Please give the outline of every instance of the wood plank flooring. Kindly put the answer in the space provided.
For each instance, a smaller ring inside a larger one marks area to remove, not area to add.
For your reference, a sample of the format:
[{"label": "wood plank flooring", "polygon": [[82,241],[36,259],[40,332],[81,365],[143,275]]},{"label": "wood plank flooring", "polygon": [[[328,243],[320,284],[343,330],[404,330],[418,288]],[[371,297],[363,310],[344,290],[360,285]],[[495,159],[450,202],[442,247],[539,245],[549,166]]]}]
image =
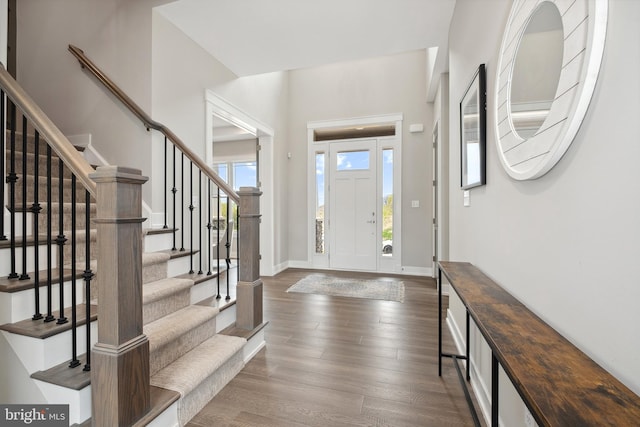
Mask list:
[{"label": "wood plank flooring", "polygon": [[[273,277],[264,277],[264,320],[269,322],[266,329],[266,347],[187,425],[191,427],[232,426],[266,426],[281,427],[318,426],[472,426],[473,422],[451,360],[443,360],[443,376],[438,378],[437,341],[437,293],[434,279],[429,278],[290,269]],[[403,280],[405,287],[405,303],[294,293],[286,293],[287,288],[310,273],[344,277]],[[445,331],[445,351],[456,351],[449,334]]]}]

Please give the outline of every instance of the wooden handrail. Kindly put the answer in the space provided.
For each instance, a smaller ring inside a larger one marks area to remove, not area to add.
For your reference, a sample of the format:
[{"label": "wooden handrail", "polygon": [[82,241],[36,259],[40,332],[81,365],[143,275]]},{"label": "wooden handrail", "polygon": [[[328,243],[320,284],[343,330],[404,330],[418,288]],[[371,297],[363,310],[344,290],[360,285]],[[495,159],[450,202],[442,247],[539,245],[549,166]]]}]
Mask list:
[{"label": "wooden handrail", "polygon": [[227,195],[235,202],[239,204],[240,199],[237,193],[225,182],[197,155],[190,149],[186,145],[182,140],[169,129],[161,123],[155,121],[148,115],[86,56],[82,50],[75,46],[69,44],[69,51],[79,60],[81,67],[87,69],[94,76],[115,96],[137,117],[140,119],[147,128],[156,130],[163,134],[170,141],[181,150],[182,153],[190,160]]},{"label": "wooden handrail", "polygon": [[68,139],[55,125],[35,102],[24,90],[8,72],[3,65],[0,68],[0,86],[4,89],[5,93],[31,122],[35,128],[56,154],[81,182],[85,188],[92,196],[96,197],[96,183],[88,176],[95,171],[82,155],[72,144]]}]

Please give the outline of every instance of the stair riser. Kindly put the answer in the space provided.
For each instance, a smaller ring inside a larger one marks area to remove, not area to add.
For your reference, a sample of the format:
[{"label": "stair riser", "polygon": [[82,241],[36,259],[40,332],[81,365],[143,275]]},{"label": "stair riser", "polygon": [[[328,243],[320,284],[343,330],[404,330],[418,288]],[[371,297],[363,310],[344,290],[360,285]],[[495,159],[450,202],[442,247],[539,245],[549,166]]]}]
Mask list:
[{"label": "stair riser", "polygon": [[[35,311],[35,304],[34,289],[28,289],[22,291],[10,293],[0,293],[0,324],[17,322],[32,317]],[[52,314],[58,318],[60,305],[59,290],[59,284],[55,283],[51,287]],[[68,281],[64,283],[64,298],[65,316],[70,317],[70,308],[72,304],[72,282]],[[47,296],[48,292],[46,283],[42,283],[39,288],[40,302],[40,313],[46,316],[47,312]],[[76,296],[78,304],[85,302],[84,289],[84,281],[81,279],[76,279]]]},{"label": "stair riser", "polygon": [[[35,250],[33,245],[27,247],[27,274],[31,274],[36,270],[42,271],[47,269],[48,259],[47,250],[49,249],[42,239],[38,252],[39,253],[38,268],[34,265],[35,259]],[[10,248],[2,248],[0,251],[0,276],[7,277],[12,272],[11,265],[11,261]],[[76,265],[80,269],[84,270],[85,252],[85,245],[83,236],[78,235],[76,242]],[[24,273],[22,259],[23,261],[22,248],[19,244],[15,252],[15,262],[16,272],[19,276]],[[71,237],[67,236],[67,241],[63,248],[63,262],[65,266],[70,265],[72,248],[71,247]],[[59,265],[58,250],[58,245],[54,243],[51,246],[51,267],[56,269]],[[95,243],[95,238],[92,234],[92,242],[90,256],[92,261],[97,258],[97,246]],[[54,235],[54,239],[58,235]]]},{"label": "stair riser", "polygon": [[[43,177],[47,176],[47,163],[46,148],[40,143],[40,152],[38,158],[38,163],[39,175]],[[14,172],[20,175],[24,175],[23,168],[23,155],[22,151],[16,151],[15,156],[15,165]],[[27,171],[26,175],[35,175],[35,154],[28,152],[26,157],[27,165]],[[59,177],[59,159],[52,155],[51,162],[51,166],[50,175],[53,177]],[[72,172],[64,165],[63,172],[63,176],[66,178],[71,178]],[[9,151],[7,151],[6,162],[7,171],[9,171],[11,166],[11,157]]]},{"label": "stair riser", "polygon": [[[23,143],[22,120],[18,111],[18,120],[15,122],[18,124],[17,128],[15,132],[15,146],[16,150],[21,150]],[[27,137],[27,152],[34,152],[35,133],[32,126],[28,126]],[[7,122],[6,139],[6,143],[7,149],[10,145],[11,133],[10,127],[11,127],[9,119]],[[39,137],[41,150],[46,149],[46,143],[42,137]],[[9,116],[9,112],[7,109],[7,113]]]},{"label": "stair riser", "polygon": [[150,355],[150,374],[152,375],[191,350],[205,340],[215,335],[216,325],[215,317],[190,330],[173,341],[165,345],[154,350]]},{"label": "stair riser", "polygon": [[[34,338],[16,334],[12,334],[5,331],[1,332],[7,340],[13,350],[29,374],[39,371],[48,369],[71,359],[71,354],[72,332],[69,330],[45,339]],[[77,332],[78,354],[82,354],[86,352],[86,343],[85,325],[77,327]],[[91,323],[91,347],[97,342],[97,320]]]},{"label": "stair riser", "polygon": [[144,246],[143,250],[146,252],[151,252],[169,249],[172,247],[172,234],[167,233],[165,234],[148,234],[144,235],[143,242]]},{"label": "stair riser", "polygon": [[[0,276],[7,277],[11,272],[11,263],[10,248],[2,248],[0,251]],[[39,262],[38,270],[45,270],[47,266],[47,249],[45,245],[38,246]],[[35,251],[34,246],[27,246],[27,272],[31,272],[36,270],[34,263],[34,255]],[[15,258],[16,256],[16,269],[18,274],[22,274],[22,259],[22,249],[20,246],[16,248]],[[52,248],[52,266],[57,266],[57,249],[54,244]]]},{"label": "stair riser", "polygon": [[185,307],[190,304],[190,289],[186,289],[182,291],[171,295],[166,298],[151,302],[143,305],[143,324],[147,324],[167,315]]},{"label": "stair riser", "polygon": [[[41,177],[38,181],[38,202],[46,203],[47,197],[47,180]],[[34,186],[35,180],[32,175],[27,175],[26,181],[27,187],[27,195],[26,199],[29,205],[35,200],[34,193]],[[51,202],[60,202],[59,191],[59,178],[51,178]],[[16,205],[22,205],[22,196],[24,189],[24,184],[20,175],[15,185]],[[63,202],[71,202],[71,179],[65,179],[63,183]],[[84,204],[86,195],[85,190],[81,183],[77,180],[76,187],[76,202]],[[9,189],[7,189],[7,198],[10,194]]]},{"label": "stair riser", "polygon": [[[171,276],[167,276],[167,262],[163,262],[149,265],[144,265],[142,274],[143,284],[153,282]],[[93,301],[98,297],[98,291],[99,283],[97,273],[97,266],[92,265],[92,272],[94,273],[94,277],[91,282],[91,297]],[[92,246],[92,252],[91,256],[94,260],[94,253],[96,252]],[[77,268],[84,269],[84,265],[77,265]]]},{"label": "stair riser", "polygon": [[[76,229],[84,230],[86,225],[86,203],[76,203]],[[64,204],[62,210],[63,210],[62,214],[63,218],[64,230],[72,230],[72,220],[71,216],[72,210],[70,204]],[[45,205],[37,216],[39,231],[41,233],[46,230],[46,226],[48,217],[48,210]],[[59,228],[60,206],[57,204],[52,205],[51,220],[53,229],[56,230]],[[95,219],[96,211],[95,203],[90,206],[90,222],[94,217]]]},{"label": "stair riser", "polygon": [[228,360],[217,370],[210,376],[202,381],[203,382],[190,393],[180,399],[178,410],[180,425],[186,425],[199,411],[203,409],[210,400],[216,395],[241,371],[244,366],[242,350],[233,356]]}]

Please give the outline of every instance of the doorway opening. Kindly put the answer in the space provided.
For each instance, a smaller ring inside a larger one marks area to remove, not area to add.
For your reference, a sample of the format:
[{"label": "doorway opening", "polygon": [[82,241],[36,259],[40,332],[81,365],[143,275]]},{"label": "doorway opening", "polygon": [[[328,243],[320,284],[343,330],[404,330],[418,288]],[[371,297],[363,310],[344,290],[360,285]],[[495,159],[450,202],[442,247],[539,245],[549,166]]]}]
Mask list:
[{"label": "doorway opening", "polygon": [[260,233],[260,270],[262,275],[269,276],[274,275],[274,257],[275,237],[274,232],[273,167],[273,142],[274,130],[269,126],[252,117],[208,89],[205,94],[206,104],[206,132],[205,161],[210,166],[237,191],[242,186],[258,187],[262,192],[260,203],[261,222]]}]

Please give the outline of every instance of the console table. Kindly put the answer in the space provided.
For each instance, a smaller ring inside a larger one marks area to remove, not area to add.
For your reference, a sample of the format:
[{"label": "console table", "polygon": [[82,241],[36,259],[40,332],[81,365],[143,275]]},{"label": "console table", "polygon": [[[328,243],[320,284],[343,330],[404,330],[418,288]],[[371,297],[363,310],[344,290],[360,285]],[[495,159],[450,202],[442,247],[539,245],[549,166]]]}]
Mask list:
[{"label": "console table", "polygon": [[[466,360],[466,382],[470,380],[469,369],[469,317],[471,316],[492,351],[491,393],[492,397],[491,426],[498,426],[498,366],[502,367],[539,426],[640,426],[640,397],[615,378],[478,269],[469,263],[440,261],[438,270],[439,332],[439,376],[442,372],[442,357],[448,357],[453,359],[475,422],[479,426],[479,420],[459,365],[459,360]],[[444,275],[466,308],[466,355],[442,353],[442,280]]]}]

